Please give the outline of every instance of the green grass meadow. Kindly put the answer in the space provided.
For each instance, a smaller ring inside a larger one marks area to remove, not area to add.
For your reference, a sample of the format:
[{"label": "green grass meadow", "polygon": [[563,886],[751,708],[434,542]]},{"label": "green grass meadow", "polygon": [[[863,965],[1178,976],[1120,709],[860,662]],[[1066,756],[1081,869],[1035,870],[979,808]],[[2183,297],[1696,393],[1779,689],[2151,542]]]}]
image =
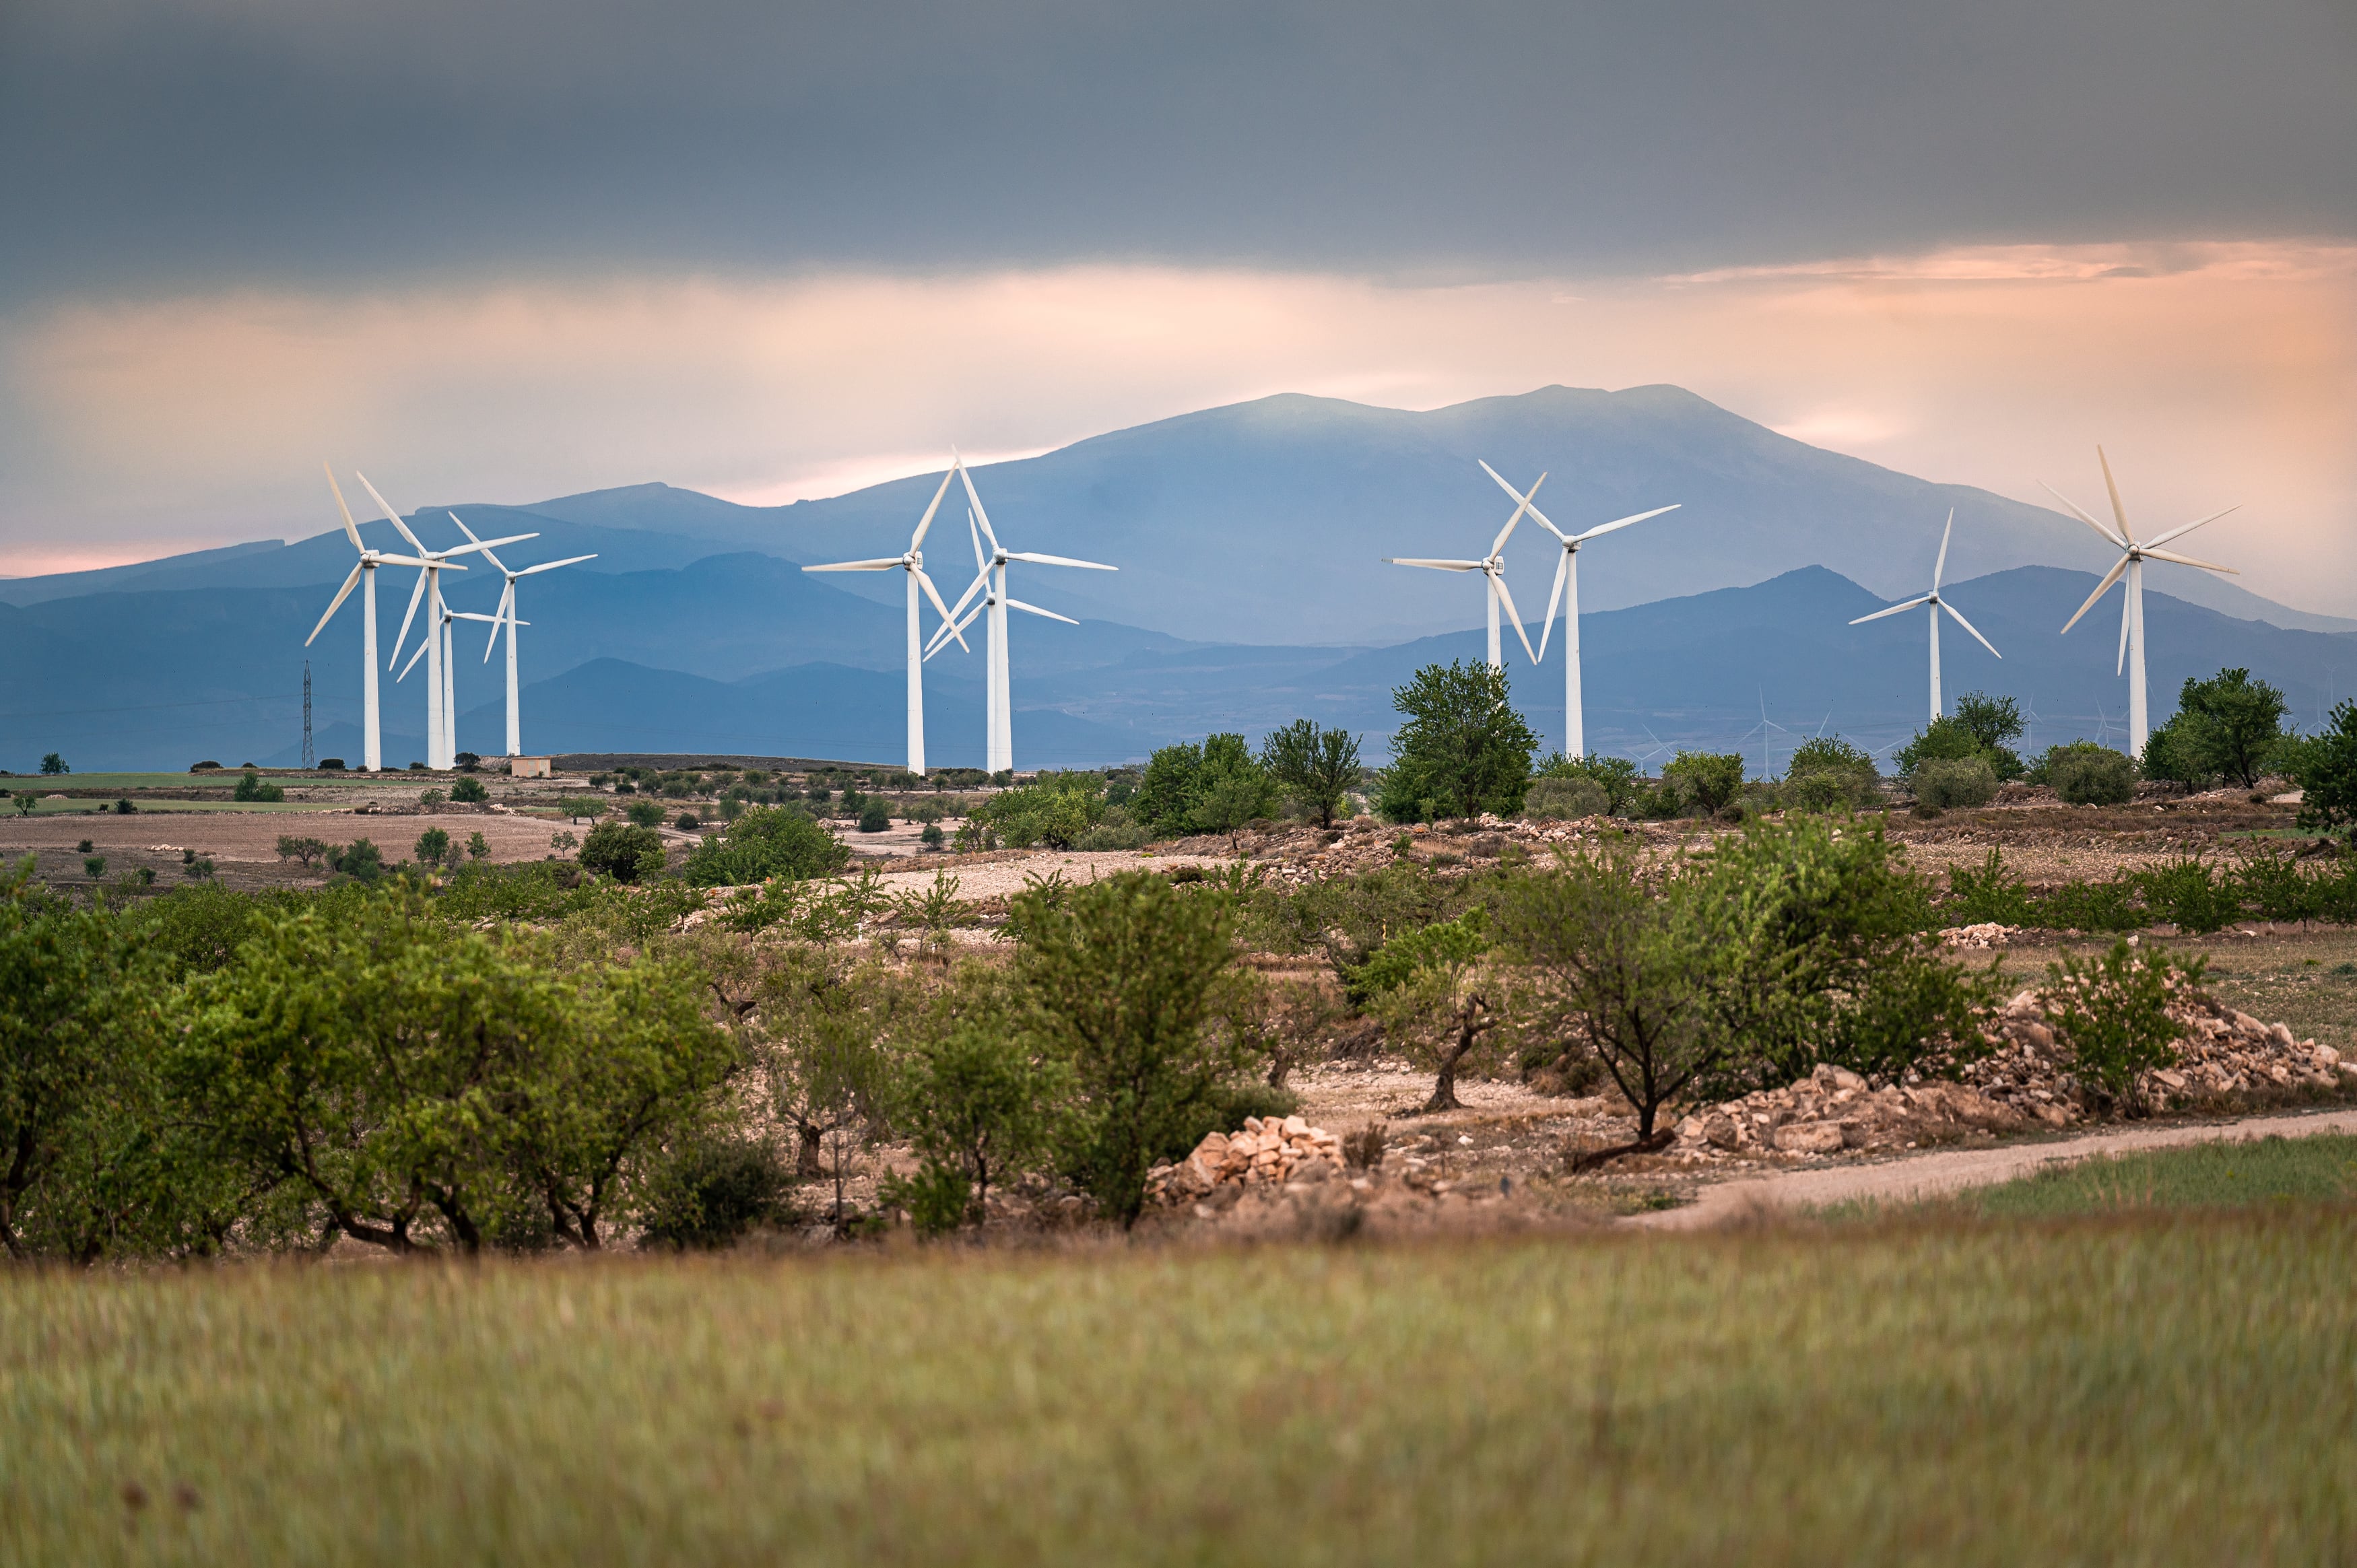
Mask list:
[{"label": "green grass meadow", "polygon": [[1906,1221],[1702,1237],[1627,1236],[1420,1246],[1139,1250],[412,1266],[240,1266],[141,1274],[0,1273],[0,1561],[13,1563],[1226,1563],[2334,1562],[2357,1552],[2357,1212],[2303,1204],[2061,1221]]},{"label": "green grass meadow", "polygon": [[2077,1161],[1945,1200],[1949,1205],[1985,1218],[2049,1218],[2148,1209],[2222,1208],[2249,1205],[2301,1202],[2344,1202],[2357,1197],[2357,1136],[2320,1134],[2296,1138],[2276,1136]]}]

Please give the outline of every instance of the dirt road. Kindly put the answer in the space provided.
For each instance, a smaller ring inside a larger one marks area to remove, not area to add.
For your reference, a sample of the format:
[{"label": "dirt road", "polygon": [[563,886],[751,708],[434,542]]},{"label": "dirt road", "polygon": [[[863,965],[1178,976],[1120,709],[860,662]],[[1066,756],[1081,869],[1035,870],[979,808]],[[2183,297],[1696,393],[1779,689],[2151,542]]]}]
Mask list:
[{"label": "dirt road", "polygon": [[1984,1149],[1935,1152],[1880,1163],[1804,1169],[1732,1180],[1705,1187],[1692,1206],[1634,1216],[1623,1223],[1661,1230],[1705,1229],[1763,1213],[1866,1199],[1904,1202],[2023,1177],[2046,1165],[2084,1158],[2203,1143],[2250,1140],[2276,1134],[2295,1137],[2327,1133],[2357,1133],[2357,1108],[2318,1112],[2258,1116],[2226,1122],[2150,1125],[2055,1141]]}]

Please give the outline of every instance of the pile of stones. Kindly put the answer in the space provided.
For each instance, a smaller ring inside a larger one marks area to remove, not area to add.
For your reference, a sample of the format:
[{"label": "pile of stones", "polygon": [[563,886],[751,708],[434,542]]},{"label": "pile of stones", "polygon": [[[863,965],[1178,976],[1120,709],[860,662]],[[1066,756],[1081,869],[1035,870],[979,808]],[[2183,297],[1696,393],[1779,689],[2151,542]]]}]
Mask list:
[{"label": "pile of stones", "polygon": [[1344,1165],[1341,1138],[1295,1115],[1283,1118],[1245,1117],[1243,1130],[1234,1133],[1211,1133],[1182,1162],[1157,1165],[1148,1175],[1149,1197],[1157,1201],[1174,1203],[1198,1198],[1223,1184],[1279,1186],[1294,1180],[1323,1181],[1342,1175]]},{"label": "pile of stones", "polygon": [[[1846,1150],[1892,1150],[1952,1140],[1967,1131],[2003,1133],[2038,1126],[2066,1127],[2087,1119],[2091,1110],[2036,992],[2024,990],[1995,1012],[1986,1022],[1990,1052],[1960,1069],[1954,1081],[1912,1075],[1898,1084],[1874,1089],[1860,1075],[1829,1065],[1792,1086],[1760,1091],[1687,1115],[1676,1129],[1683,1153],[1829,1155]],[[2190,991],[2179,991],[2168,1006],[2183,1031],[2175,1066],[2150,1070],[2137,1083],[2143,1101],[2159,1110],[2179,1110],[2232,1101],[2235,1097],[2276,1098],[2287,1091],[2357,1090],[2357,1061],[2344,1061],[2334,1048],[2297,1038],[2284,1023],[2269,1024]]]}]

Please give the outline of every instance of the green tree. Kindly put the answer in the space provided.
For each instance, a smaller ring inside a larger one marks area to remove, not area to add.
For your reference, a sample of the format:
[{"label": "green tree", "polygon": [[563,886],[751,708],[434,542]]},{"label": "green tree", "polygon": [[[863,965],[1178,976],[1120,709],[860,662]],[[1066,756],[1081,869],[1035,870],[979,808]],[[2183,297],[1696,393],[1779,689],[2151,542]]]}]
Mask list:
[{"label": "green tree", "polygon": [[968,1194],[973,1216],[984,1219],[990,1188],[1031,1167],[1044,1152],[1069,1076],[1061,1063],[1041,1059],[996,1016],[967,1012],[937,1038],[921,1041],[910,1052],[904,1070],[900,1120],[922,1165],[937,1180]]},{"label": "green tree", "polygon": [[282,802],[285,797],[283,787],[274,783],[266,783],[261,780],[257,770],[249,767],[242,773],[232,792],[233,800],[243,802]]},{"label": "green tree", "polygon": [[1711,818],[1735,800],[1742,788],[1745,766],[1740,754],[1711,754],[1681,750],[1663,768],[1662,789],[1676,801],[1679,809]]},{"label": "green tree", "polygon": [[1394,760],[1380,777],[1378,807],[1388,820],[1405,822],[1468,817],[1488,812],[1508,817],[1521,811],[1537,738],[1511,703],[1506,672],[1480,661],[1424,666],[1408,684],[1394,690],[1394,707],[1407,720],[1393,736]]},{"label": "green tree", "polygon": [[2082,805],[2121,805],[2133,798],[2137,772],[2136,764],[2123,752],[2083,740],[2052,747],[2041,757],[2034,774],[2043,776],[2064,802]]},{"label": "green tree", "polygon": [[2024,723],[2017,700],[2009,696],[1994,696],[1975,691],[1960,696],[1955,703],[1954,721],[1969,734],[1999,781],[2018,779],[2024,771],[2024,763],[2009,745],[2023,734]]},{"label": "green tree", "polygon": [[1628,757],[1602,756],[1592,751],[1578,758],[1567,758],[1559,753],[1551,754],[1537,768],[1534,777],[1587,780],[1603,789],[1608,813],[1626,816],[1642,786],[1636,763]]},{"label": "green tree", "polygon": [[2145,1110],[2139,1086],[2144,1073],[2173,1065],[2183,1027],[2166,1010],[2172,990],[2198,986],[2206,967],[2207,958],[2181,959],[2158,947],[2139,952],[2123,937],[2102,957],[2083,960],[2068,953],[2049,965],[2049,983],[2040,996],[2056,1037],[2069,1054],[2083,1093],[2097,1103],[2116,1102],[2134,1114]]},{"label": "green tree", "polygon": [[650,828],[608,820],[590,829],[576,856],[585,869],[611,876],[619,883],[651,881],[661,875],[666,856],[662,837]]},{"label": "green tree", "polygon": [[328,855],[329,848],[322,840],[313,837],[281,834],[276,841],[276,854],[282,859],[295,859],[307,870]]},{"label": "green tree", "polygon": [[417,862],[427,866],[439,866],[451,856],[451,840],[447,831],[437,826],[430,827],[419,835],[414,846],[414,855]]},{"label": "green tree", "polygon": [[49,752],[43,757],[40,766],[40,773],[45,776],[59,775],[70,773],[70,769],[58,752]]},{"label": "green tree", "polygon": [[743,886],[776,878],[797,880],[827,875],[841,870],[852,857],[850,848],[805,812],[791,807],[753,807],[745,811],[721,833],[706,837],[687,857],[682,875],[694,886]]},{"label": "green tree", "polygon": [[326,860],[330,870],[361,884],[372,886],[385,872],[381,851],[368,839],[363,837],[340,849],[329,849]]},{"label": "green tree", "polygon": [[1180,834],[1189,830],[1196,800],[1200,790],[1204,750],[1200,745],[1178,743],[1155,750],[1129,803],[1136,821],[1157,835]]},{"label": "green tree", "polygon": [[2330,834],[2349,832],[2357,823],[2357,703],[2343,700],[2331,710],[2326,727],[2315,736],[2301,738],[2286,746],[2283,762],[2287,772],[2304,795],[2298,820],[2300,826]]},{"label": "green tree", "polygon": [[1318,818],[1320,827],[1329,827],[1345,801],[1349,789],[1359,779],[1361,742],[1345,730],[1323,728],[1308,718],[1301,718],[1264,736],[1261,765],[1284,795]]},{"label": "green tree", "polygon": [[1275,808],[1278,791],[1275,781],[1250,751],[1242,735],[1222,732],[1206,737],[1202,750],[1202,764],[1188,825],[1196,831],[1233,832],[1249,822],[1270,814]]},{"label": "green tree", "polygon": [[1490,999],[1468,985],[1475,966],[1490,947],[1485,913],[1478,906],[1451,921],[1430,924],[1389,941],[1350,978],[1354,990],[1366,997],[1384,1026],[1385,1037],[1429,1061],[1436,1069],[1436,1084],[1422,1112],[1429,1113],[1463,1108],[1455,1092],[1458,1073],[1498,1020]]},{"label": "green tree", "polygon": [[466,854],[470,861],[480,861],[488,859],[491,853],[485,835],[479,830],[470,834],[466,846]]},{"label": "green tree", "polygon": [[482,803],[490,799],[488,789],[480,779],[470,775],[462,777],[454,781],[448,796],[452,801],[463,803]]},{"label": "green tree", "polygon": [[1063,1140],[1065,1165],[1109,1216],[1130,1227],[1142,1211],[1150,1165],[1184,1139],[1217,1093],[1246,1070],[1245,1047],[1233,1032],[1216,1028],[1234,957],[1229,901],[1215,892],[1179,893],[1164,876],[1131,872],[1078,886],[1036,886],[1016,898],[1012,927],[1021,934],[1015,972],[1043,1054],[1070,1065],[1077,1101]]},{"label": "green tree", "polygon": [[2265,681],[2254,681],[2246,669],[2230,668],[2205,681],[2187,680],[2180,690],[2179,715],[2186,729],[2183,743],[2188,759],[2206,772],[2232,779],[2245,789],[2255,786],[2281,741],[2287,706],[2281,692]]},{"label": "green tree", "polygon": [[665,811],[659,802],[653,800],[631,800],[624,811],[630,823],[641,829],[651,830],[660,826],[664,821]]},{"label": "green tree", "polygon": [[1821,811],[1838,809],[1861,810],[1873,802],[1879,795],[1880,773],[1871,755],[1836,736],[1814,737],[1801,744],[1789,762],[1781,793],[1787,807]]}]

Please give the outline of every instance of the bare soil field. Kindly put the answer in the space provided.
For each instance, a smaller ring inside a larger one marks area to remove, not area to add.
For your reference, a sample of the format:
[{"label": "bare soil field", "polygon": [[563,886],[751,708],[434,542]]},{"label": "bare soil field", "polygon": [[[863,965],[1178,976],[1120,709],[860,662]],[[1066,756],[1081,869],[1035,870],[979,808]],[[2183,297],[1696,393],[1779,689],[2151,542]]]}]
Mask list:
[{"label": "bare soil field", "polygon": [[263,814],[202,811],[0,819],[0,861],[13,864],[29,854],[36,857],[38,875],[59,888],[90,884],[79,843],[88,839],[92,854],[106,856],[106,881],[144,865],[155,869],[159,888],[184,880],[183,850],[213,860],[218,880],[239,889],[317,885],[327,879],[324,870],[279,858],[274,848],[281,834],[316,837],[337,845],[367,836],[393,861],[407,857],[416,836],[429,827],[440,827],[460,843],[480,831],[500,863],[538,859],[552,854],[552,837],[565,823],[479,807],[447,806],[433,814],[332,811]]}]

